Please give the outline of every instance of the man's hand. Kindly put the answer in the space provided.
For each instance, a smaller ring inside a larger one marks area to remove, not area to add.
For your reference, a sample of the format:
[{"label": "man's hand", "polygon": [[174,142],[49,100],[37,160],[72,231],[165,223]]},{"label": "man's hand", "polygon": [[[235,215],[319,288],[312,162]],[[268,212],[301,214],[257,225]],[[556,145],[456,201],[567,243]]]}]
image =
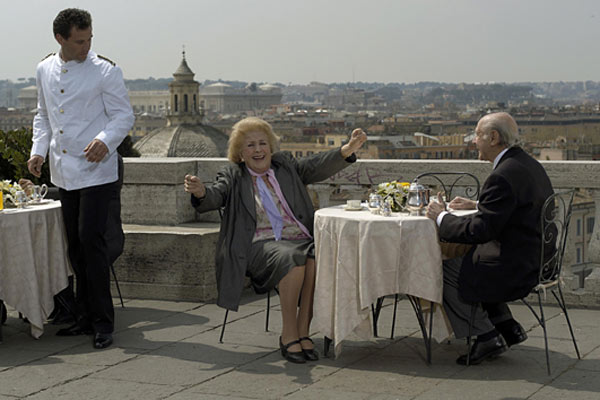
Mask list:
[{"label": "man's hand", "polygon": [[438,216],[442,211],[446,211],[446,205],[443,199],[443,195],[440,191],[437,195],[438,201],[434,201],[430,202],[427,208],[426,216],[436,222]]},{"label": "man's hand", "polygon": [[85,156],[88,162],[98,162],[102,161],[108,152],[108,148],[103,142],[98,139],[95,139],[87,145],[84,149]]},{"label": "man's hand", "polygon": [[44,161],[43,157],[39,155],[34,155],[28,160],[27,165],[28,169],[31,174],[38,178],[41,176],[41,172]]},{"label": "man's hand", "polygon": [[197,176],[190,175],[186,175],[184,181],[184,191],[193,194],[195,197],[200,198],[204,197],[206,194],[206,188],[204,184],[200,180]]},{"label": "man's hand", "polygon": [[358,128],[352,131],[350,141],[341,148],[341,153],[342,157],[347,158],[359,149],[361,148],[364,143],[367,139],[366,133],[362,129]]},{"label": "man's hand", "polygon": [[449,203],[449,207],[455,210],[467,210],[476,209],[477,205],[476,201],[457,196]]}]

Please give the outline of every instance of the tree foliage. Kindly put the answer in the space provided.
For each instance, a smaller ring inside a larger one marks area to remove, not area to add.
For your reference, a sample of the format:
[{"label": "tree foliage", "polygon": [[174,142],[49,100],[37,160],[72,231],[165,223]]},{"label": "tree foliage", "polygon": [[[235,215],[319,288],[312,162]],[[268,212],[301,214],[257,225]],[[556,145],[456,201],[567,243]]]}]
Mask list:
[{"label": "tree foliage", "polygon": [[50,174],[47,161],[42,168],[42,174],[40,178],[35,177],[27,170],[27,161],[29,157],[32,144],[32,133],[31,129],[24,129],[15,130],[4,132],[0,130],[0,178],[4,179],[17,180],[21,178],[26,178],[32,180],[35,184],[39,184],[43,183],[50,184]]}]

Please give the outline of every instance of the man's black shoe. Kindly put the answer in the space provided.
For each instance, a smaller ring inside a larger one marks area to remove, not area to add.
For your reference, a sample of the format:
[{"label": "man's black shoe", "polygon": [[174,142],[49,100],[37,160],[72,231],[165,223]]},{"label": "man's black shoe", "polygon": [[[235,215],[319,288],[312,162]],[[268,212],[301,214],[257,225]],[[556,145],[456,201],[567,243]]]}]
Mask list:
[{"label": "man's black shoe", "polygon": [[[498,335],[486,341],[481,341],[476,339],[471,349],[470,364],[475,365],[480,363],[486,359],[492,359],[504,352],[508,349],[504,341],[500,335]],[[467,365],[467,354],[461,356],[455,361],[461,365]]]},{"label": "man's black shoe", "polygon": [[73,336],[86,335],[90,335],[94,332],[93,331],[91,327],[87,327],[83,328],[79,325],[78,324],[74,324],[66,328],[64,328],[57,331],[56,335],[59,336]]},{"label": "man's black shoe", "polygon": [[500,326],[496,327],[503,337],[508,347],[524,342],[528,337],[526,332],[524,328],[517,322],[513,320],[513,323],[504,326]]},{"label": "man's black shoe", "polygon": [[94,337],[94,348],[99,349],[103,349],[109,347],[113,342],[113,338],[111,333],[96,333]]}]

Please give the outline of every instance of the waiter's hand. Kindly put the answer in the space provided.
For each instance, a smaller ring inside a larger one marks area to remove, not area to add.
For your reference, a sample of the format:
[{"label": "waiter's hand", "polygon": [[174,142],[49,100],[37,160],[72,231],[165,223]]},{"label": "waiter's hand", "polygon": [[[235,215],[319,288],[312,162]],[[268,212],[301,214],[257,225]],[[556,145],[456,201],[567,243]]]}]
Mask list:
[{"label": "waiter's hand", "polygon": [[200,180],[197,176],[190,175],[186,175],[184,182],[184,190],[189,193],[193,194],[195,197],[200,198],[204,197],[206,194],[206,188],[204,184]]},{"label": "waiter's hand", "polygon": [[27,196],[31,196],[33,189],[34,185],[32,181],[28,179],[22,178],[18,180],[18,184],[25,192]]},{"label": "waiter's hand", "polygon": [[434,201],[430,202],[427,208],[426,216],[433,220],[433,221],[437,221],[437,217],[441,212],[446,210],[446,205],[444,201],[443,200],[442,194],[440,191],[437,195],[438,201]]},{"label": "waiter's hand", "polygon": [[98,162],[102,161],[108,152],[108,148],[103,142],[98,139],[95,139],[87,145],[84,150],[85,156],[88,162]]},{"label": "waiter's hand", "polygon": [[476,209],[477,204],[476,201],[457,196],[449,203],[449,207],[456,210],[467,210]]},{"label": "waiter's hand", "polygon": [[44,158],[42,156],[38,155],[34,155],[28,160],[27,165],[28,169],[31,174],[39,178],[41,175],[42,166],[44,162]]}]

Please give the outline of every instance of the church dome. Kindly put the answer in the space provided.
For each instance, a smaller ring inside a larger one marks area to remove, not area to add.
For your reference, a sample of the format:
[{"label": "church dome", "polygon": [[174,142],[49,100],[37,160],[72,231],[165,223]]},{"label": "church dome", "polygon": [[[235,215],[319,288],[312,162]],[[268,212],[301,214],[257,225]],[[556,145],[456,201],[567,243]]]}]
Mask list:
[{"label": "church dome", "polygon": [[280,89],[278,86],[272,84],[266,83],[267,84],[260,85],[259,88],[260,89],[263,91],[276,91]]},{"label": "church dome", "polygon": [[142,157],[225,157],[227,152],[227,143],[228,137],[221,131],[211,126],[200,124],[192,125],[180,125],[160,128],[150,133],[138,141],[134,147],[140,152]]}]

